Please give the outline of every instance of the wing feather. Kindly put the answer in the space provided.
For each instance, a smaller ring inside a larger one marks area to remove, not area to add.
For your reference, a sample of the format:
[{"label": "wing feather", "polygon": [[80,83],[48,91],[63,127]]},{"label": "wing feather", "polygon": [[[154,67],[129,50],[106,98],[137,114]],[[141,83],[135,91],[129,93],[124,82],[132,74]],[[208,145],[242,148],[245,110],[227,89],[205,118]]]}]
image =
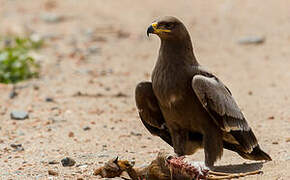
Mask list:
[{"label": "wing feather", "polygon": [[235,101],[227,87],[220,81],[214,76],[209,77],[204,75],[195,75],[192,80],[192,87],[199,100],[215,121],[222,129],[228,132],[234,130],[250,131],[250,128],[247,123],[244,116]]}]

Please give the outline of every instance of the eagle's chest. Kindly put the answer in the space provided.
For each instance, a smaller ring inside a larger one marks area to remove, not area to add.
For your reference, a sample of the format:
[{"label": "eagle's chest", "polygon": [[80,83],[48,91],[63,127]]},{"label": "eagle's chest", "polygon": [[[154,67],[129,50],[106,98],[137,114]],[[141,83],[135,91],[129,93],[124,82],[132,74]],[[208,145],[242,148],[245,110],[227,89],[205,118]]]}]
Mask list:
[{"label": "eagle's chest", "polygon": [[183,96],[180,94],[173,92],[169,93],[171,94],[167,93],[169,94],[162,94],[157,97],[158,100],[161,106],[166,108],[170,108],[170,109],[177,106],[179,103],[180,105],[183,100]]},{"label": "eagle's chest", "polygon": [[173,73],[171,72],[164,71],[162,72],[157,72],[157,73],[153,75],[152,81],[153,89],[154,93],[158,100],[160,105],[165,107],[169,107],[176,106],[184,100],[185,95],[188,90],[189,86],[188,78],[181,71],[180,74]]}]

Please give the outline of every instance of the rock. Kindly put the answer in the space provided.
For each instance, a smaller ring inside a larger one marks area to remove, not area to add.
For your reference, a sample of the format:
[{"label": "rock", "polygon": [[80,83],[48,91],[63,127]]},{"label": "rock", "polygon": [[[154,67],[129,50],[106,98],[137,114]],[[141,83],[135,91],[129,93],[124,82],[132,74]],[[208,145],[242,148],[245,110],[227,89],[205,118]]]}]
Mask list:
[{"label": "rock", "polygon": [[48,170],[48,174],[54,176],[58,176],[59,175],[58,172],[52,170]]},{"label": "rock", "polygon": [[38,89],[39,91],[39,86],[35,84],[33,85],[33,89],[37,91]]},{"label": "rock", "polygon": [[22,144],[12,144],[10,145],[14,150],[15,151],[24,151],[24,147],[23,149]]},{"label": "rock", "polygon": [[89,126],[87,126],[82,129],[85,131],[87,131],[91,129]]},{"label": "rock", "polygon": [[248,36],[250,37],[245,37],[240,39],[238,42],[240,44],[246,45],[250,44],[254,44],[258,45],[259,44],[263,44],[265,41],[265,37],[261,36]]},{"label": "rock", "polygon": [[53,161],[50,161],[47,163],[52,165],[55,164],[59,164],[59,162],[55,160],[51,160]]},{"label": "rock", "polygon": [[132,131],[131,132],[130,134],[134,136],[142,136],[142,134],[141,133],[137,133]]},{"label": "rock", "polygon": [[272,144],[279,144],[277,143],[279,142],[276,141],[272,142]]},{"label": "rock", "polygon": [[68,137],[74,137],[74,133],[73,132],[69,132]]},{"label": "rock", "polygon": [[18,94],[15,90],[14,87],[13,89],[9,94],[9,98],[12,99],[18,96]]},{"label": "rock", "polygon": [[10,115],[11,119],[18,120],[23,120],[29,118],[28,112],[24,111],[12,111]]},{"label": "rock", "polygon": [[121,92],[116,93],[118,94],[113,95],[113,97],[127,97],[129,96]]},{"label": "rock", "polygon": [[62,158],[61,162],[64,167],[73,166],[75,165],[76,161],[69,157],[67,157],[63,159]]},{"label": "rock", "polygon": [[45,100],[47,102],[54,102],[54,99],[50,97],[46,97]]},{"label": "rock", "polygon": [[60,22],[64,20],[64,17],[60,15],[52,13],[44,13],[46,14],[42,14],[41,17],[42,20],[47,23],[56,23]]}]

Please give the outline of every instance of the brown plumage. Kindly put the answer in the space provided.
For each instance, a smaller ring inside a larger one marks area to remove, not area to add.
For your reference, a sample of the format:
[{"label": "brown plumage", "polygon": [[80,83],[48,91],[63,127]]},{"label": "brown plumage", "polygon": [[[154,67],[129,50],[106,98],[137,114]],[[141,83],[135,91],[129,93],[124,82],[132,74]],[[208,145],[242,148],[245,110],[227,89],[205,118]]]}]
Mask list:
[{"label": "brown plumage", "polygon": [[152,74],[152,82],[142,82],[137,85],[135,94],[136,102],[141,120],[145,126],[152,134],[160,137],[171,146],[178,155],[189,155],[194,153],[198,148],[204,148],[206,165],[212,166],[216,160],[222,156],[223,148],[225,148],[236,152],[244,158],[254,160],[271,160],[270,156],[261,150],[256,138],[228,88],[215,76],[201,67],[194,56],[191,40],[188,32],[182,22],[174,17],[164,17],[151,24],[147,31],[147,34],[153,33],[159,36],[161,40],[161,44],[158,59]]}]

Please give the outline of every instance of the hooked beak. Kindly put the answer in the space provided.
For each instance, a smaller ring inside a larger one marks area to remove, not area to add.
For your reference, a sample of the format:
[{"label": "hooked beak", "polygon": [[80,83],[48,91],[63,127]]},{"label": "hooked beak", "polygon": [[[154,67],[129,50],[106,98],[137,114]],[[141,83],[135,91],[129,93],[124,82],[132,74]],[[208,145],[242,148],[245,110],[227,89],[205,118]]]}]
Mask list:
[{"label": "hooked beak", "polygon": [[151,34],[159,34],[163,32],[171,32],[171,30],[167,29],[162,29],[158,28],[158,24],[159,23],[155,22],[153,23],[148,27],[147,32],[147,36],[149,36]]},{"label": "hooked beak", "polygon": [[154,33],[154,29],[152,25],[150,25],[147,30],[147,37],[149,37],[149,34]]}]

